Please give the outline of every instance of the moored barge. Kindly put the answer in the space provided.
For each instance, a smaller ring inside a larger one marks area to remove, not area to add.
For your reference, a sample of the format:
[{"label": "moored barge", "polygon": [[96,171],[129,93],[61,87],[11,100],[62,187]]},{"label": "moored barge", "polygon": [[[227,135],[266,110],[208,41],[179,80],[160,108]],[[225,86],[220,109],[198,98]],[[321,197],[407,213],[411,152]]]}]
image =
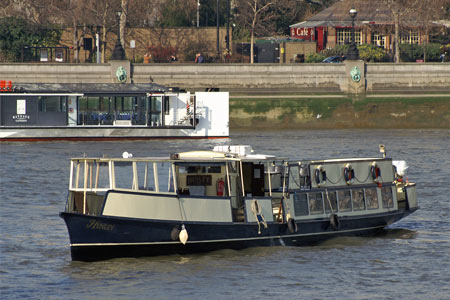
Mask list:
[{"label": "moored barge", "polygon": [[239,249],[256,246],[295,246],[310,245],[337,236],[374,234],[418,209],[415,184],[403,180],[405,173],[405,164],[388,158],[363,158],[299,161],[267,155],[255,154],[249,146],[218,146],[212,151],[200,151],[176,153],[164,158],[135,158],[124,152],[124,158],[111,158],[103,157],[91,158],[81,157],[71,159],[69,192],[65,211],[60,213],[66,224],[69,232],[72,260],[90,261],[119,257],[133,257],[200,252],[226,248]]},{"label": "moored barge", "polygon": [[227,138],[229,134],[229,92],[197,92],[193,93],[177,88],[170,88],[155,84],[112,84],[82,83],[80,84],[19,84],[0,89],[0,141],[84,140],[150,139],[157,138]]}]

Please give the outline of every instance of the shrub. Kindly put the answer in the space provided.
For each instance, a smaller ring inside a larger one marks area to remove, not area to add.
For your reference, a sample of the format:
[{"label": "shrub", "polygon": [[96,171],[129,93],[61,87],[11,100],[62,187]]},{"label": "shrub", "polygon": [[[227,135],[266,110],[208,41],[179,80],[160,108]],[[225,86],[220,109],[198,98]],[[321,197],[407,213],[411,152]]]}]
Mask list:
[{"label": "shrub", "polygon": [[323,54],[319,53],[311,53],[306,56],[305,62],[308,63],[317,63],[321,62],[326,58]]},{"label": "shrub", "polygon": [[367,62],[378,62],[387,61],[388,57],[384,49],[375,45],[369,44],[361,44],[363,45],[358,45],[359,55],[360,53],[360,58]]},{"label": "shrub", "polygon": [[170,62],[170,59],[172,55],[176,55],[176,51],[173,47],[169,46],[164,47],[164,46],[159,45],[161,46],[152,46],[148,47],[148,49],[152,56],[153,61],[157,63],[165,63]]},{"label": "shrub", "polygon": [[321,51],[320,53],[326,57],[335,56],[346,56],[349,46],[347,45],[337,45],[333,48],[328,48]]},{"label": "shrub", "polygon": [[424,45],[412,44],[400,44],[400,57],[402,61],[407,62],[416,62],[416,60],[423,60],[425,56],[425,61],[440,61],[440,55],[442,51],[441,49],[441,45],[437,43],[429,43]]}]

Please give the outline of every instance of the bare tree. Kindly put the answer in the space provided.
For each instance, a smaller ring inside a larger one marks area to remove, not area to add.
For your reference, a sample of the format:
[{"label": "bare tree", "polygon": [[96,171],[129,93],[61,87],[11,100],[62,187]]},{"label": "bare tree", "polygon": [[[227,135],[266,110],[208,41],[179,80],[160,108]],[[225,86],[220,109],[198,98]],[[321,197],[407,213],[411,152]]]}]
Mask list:
[{"label": "bare tree", "polygon": [[[445,16],[445,6],[449,4],[449,0],[422,0],[414,3],[412,8],[410,11],[410,18],[415,21],[415,25],[419,27],[423,36],[428,39],[429,34],[438,26],[432,22],[437,21]],[[427,60],[427,48],[424,44],[423,50],[424,62]],[[428,42],[428,40],[425,41]]]},{"label": "bare tree", "polygon": [[237,6],[239,13],[238,17],[244,26],[249,26],[250,32],[250,63],[253,64],[254,62],[254,40],[255,34],[260,24],[266,22],[270,19],[273,18],[273,14],[262,14],[268,10],[268,8],[274,4],[274,0],[246,0],[237,2]]}]

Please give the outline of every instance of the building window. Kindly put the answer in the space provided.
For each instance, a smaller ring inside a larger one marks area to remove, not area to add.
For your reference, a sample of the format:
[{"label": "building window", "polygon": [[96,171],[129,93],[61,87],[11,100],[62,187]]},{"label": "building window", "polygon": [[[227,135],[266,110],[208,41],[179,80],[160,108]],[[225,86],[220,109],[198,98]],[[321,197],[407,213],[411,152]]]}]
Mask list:
[{"label": "building window", "polygon": [[412,31],[410,30],[406,32],[402,32],[400,36],[400,41],[401,43],[414,44],[419,44],[419,38],[420,36],[418,31]]},{"label": "building window", "polygon": [[[337,28],[336,30],[337,40],[337,44],[340,45],[351,43],[351,28]],[[359,31],[355,30],[355,43],[357,44],[361,44],[361,39],[362,35],[360,29]]]},{"label": "building window", "polygon": [[382,34],[376,33],[372,33],[371,37],[372,43],[372,44],[382,48],[385,49],[386,41],[386,36]]}]

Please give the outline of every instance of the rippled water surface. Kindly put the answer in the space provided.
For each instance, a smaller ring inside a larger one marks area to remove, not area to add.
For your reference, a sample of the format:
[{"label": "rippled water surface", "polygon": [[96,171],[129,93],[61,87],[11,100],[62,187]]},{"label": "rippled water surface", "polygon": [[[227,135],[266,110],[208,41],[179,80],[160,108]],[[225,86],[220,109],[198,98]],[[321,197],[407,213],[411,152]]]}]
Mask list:
[{"label": "rippled water surface", "polygon": [[[275,299],[450,299],[450,199],[450,130],[337,130],[324,131],[233,132],[229,140],[163,140],[131,142],[84,142],[0,143],[0,298],[9,299]],[[69,158],[82,155],[95,156],[101,155],[120,156],[123,151],[133,152],[134,157],[167,155],[171,152],[211,148],[221,144],[251,144],[258,152],[305,159],[379,156],[378,146],[381,142],[386,145],[389,157],[407,160],[410,167],[408,175],[410,181],[417,182],[420,210],[386,229],[380,236],[361,238],[338,238],[314,247],[284,247],[256,248],[240,251],[224,250],[198,255],[119,259],[90,263],[71,261],[65,224],[57,214],[63,210],[67,193]]]}]

